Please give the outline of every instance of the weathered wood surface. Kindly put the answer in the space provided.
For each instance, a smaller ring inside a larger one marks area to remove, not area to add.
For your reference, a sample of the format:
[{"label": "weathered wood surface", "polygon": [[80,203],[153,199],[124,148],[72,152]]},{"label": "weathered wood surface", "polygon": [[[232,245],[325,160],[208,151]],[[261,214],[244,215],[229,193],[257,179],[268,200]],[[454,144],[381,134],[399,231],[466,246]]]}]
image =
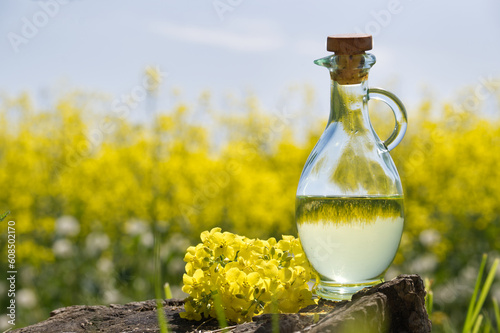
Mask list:
[{"label": "weathered wood surface", "polygon": [[[425,290],[421,278],[417,275],[402,275],[394,279],[356,293],[351,301],[335,302],[323,301],[302,310],[297,314],[279,314],[279,332],[344,332],[395,332],[400,333],[431,332],[431,324],[424,307]],[[12,331],[19,333],[63,332],[70,333],[106,332],[114,333],[159,332],[156,302],[152,300],[140,302],[135,302],[122,305],[98,306],[77,305],[59,309],[53,311],[50,318],[37,324]],[[168,299],[163,301],[165,314],[169,324],[170,332],[222,332],[218,329],[217,320],[213,319],[196,322],[181,319],[178,313],[183,312],[183,300]],[[272,332],[272,315],[262,315],[254,318],[254,322],[231,326],[228,332]]]}]

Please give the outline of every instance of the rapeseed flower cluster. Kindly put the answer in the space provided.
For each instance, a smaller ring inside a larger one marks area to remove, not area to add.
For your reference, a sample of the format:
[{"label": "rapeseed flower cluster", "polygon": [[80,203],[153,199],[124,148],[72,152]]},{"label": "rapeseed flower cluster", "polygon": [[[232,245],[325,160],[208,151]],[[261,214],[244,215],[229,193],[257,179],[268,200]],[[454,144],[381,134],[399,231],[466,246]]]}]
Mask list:
[{"label": "rapeseed flower cluster", "polygon": [[250,321],[254,315],[273,312],[273,305],[275,310],[284,313],[296,312],[306,306],[314,303],[308,283],[315,275],[310,266],[302,249],[299,239],[289,236],[284,236],[278,242],[274,237],[267,240],[252,239],[227,232],[221,232],[221,228],[213,228],[210,232],[204,231],[201,235],[202,243],[188,248],[184,259],[186,263],[186,273],[183,277],[183,291],[190,294],[185,303],[186,312],[181,313],[181,317],[193,320],[200,320],[204,317],[217,317],[217,298],[219,298],[221,306],[229,320],[238,323]]}]

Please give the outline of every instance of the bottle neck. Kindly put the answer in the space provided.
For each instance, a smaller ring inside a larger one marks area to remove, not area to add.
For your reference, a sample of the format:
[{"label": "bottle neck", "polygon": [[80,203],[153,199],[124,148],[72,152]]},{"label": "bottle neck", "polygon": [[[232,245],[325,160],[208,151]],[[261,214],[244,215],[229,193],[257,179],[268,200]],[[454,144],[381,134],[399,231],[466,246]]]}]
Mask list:
[{"label": "bottle neck", "polygon": [[365,80],[358,84],[341,84],[334,80],[332,80],[331,91],[331,108],[328,122],[328,126],[332,123],[342,123],[344,131],[353,133],[360,134],[371,128],[367,105],[368,97],[368,81]]}]

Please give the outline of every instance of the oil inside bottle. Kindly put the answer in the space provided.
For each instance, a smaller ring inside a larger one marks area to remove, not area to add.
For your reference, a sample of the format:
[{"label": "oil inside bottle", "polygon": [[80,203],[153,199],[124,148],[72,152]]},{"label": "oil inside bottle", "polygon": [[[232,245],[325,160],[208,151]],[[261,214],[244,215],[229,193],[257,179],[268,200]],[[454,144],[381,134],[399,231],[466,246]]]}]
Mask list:
[{"label": "oil inside bottle", "polygon": [[388,197],[330,197],[296,196],[296,220],[301,242],[308,259],[319,274],[322,281],[340,285],[362,285],[381,278],[394,259],[402,234],[404,217],[402,196]]}]

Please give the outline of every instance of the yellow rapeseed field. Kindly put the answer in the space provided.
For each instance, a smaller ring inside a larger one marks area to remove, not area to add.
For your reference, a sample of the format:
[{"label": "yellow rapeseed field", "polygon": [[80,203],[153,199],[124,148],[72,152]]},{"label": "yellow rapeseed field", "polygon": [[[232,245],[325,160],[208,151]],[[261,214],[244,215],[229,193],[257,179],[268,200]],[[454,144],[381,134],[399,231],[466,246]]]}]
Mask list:
[{"label": "yellow rapeseed field", "polygon": [[[99,115],[100,97],[78,93],[67,93],[48,110],[38,106],[28,94],[1,98],[0,103],[0,213],[10,209],[9,219],[16,221],[19,304],[19,323],[26,324],[42,320],[56,307],[85,303],[107,303],[154,298],[154,239],[160,244],[161,278],[175,286],[174,295],[180,296],[185,252],[188,246],[198,244],[200,232],[216,227],[248,237],[279,238],[284,234],[297,235],[294,220],[295,191],[305,160],[322,131],[325,122],[316,121],[298,137],[292,126],[282,123],[261,108],[255,98],[249,98],[239,110],[202,110],[203,118],[194,104],[180,103],[168,111],[158,112],[153,122],[134,122],[117,114]],[[392,153],[405,189],[405,230],[400,249],[390,272],[418,273],[434,279],[437,306],[447,306],[446,299],[459,303],[463,291],[453,296],[450,291],[462,282],[471,286],[467,269],[477,269],[482,252],[490,253],[492,258],[500,256],[500,123],[498,113],[484,116],[479,107],[431,104],[427,101],[417,110],[410,110],[409,129],[403,142]],[[1,242],[1,253],[6,253],[6,242]],[[492,289],[500,295],[499,282]],[[6,287],[5,282],[0,282],[0,291]],[[6,305],[2,291],[2,306]],[[303,121],[300,117],[289,121]]]}]

